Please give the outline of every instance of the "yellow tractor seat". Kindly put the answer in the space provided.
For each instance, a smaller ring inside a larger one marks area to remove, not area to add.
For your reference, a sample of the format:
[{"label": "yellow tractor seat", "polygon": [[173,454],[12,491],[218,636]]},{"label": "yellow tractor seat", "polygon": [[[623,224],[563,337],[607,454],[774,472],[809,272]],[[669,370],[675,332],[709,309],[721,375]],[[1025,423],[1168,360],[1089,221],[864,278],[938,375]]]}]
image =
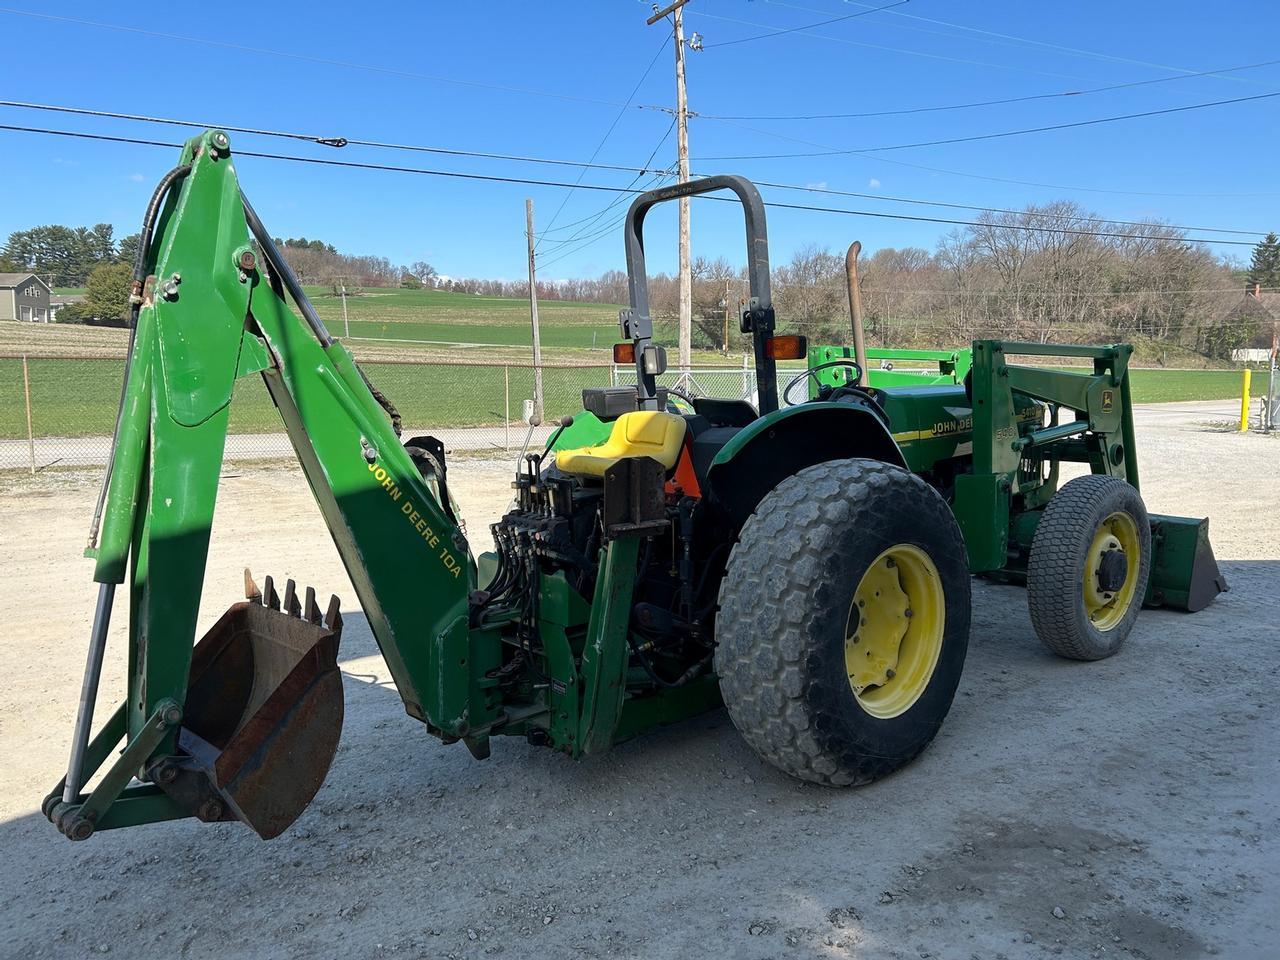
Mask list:
[{"label": "yellow tractor seat", "polygon": [[675,467],[680,454],[686,431],[685,421],[677,415],[656,411],[636,411],[623,414],[613,423],[611,434],[605,442],[596,446],[559,450],[556,454],[556,465],[561,472],[586,477],[603,478],[605,471],[621,459],[631,457],[649,457],[659,461],[668,471]]}]

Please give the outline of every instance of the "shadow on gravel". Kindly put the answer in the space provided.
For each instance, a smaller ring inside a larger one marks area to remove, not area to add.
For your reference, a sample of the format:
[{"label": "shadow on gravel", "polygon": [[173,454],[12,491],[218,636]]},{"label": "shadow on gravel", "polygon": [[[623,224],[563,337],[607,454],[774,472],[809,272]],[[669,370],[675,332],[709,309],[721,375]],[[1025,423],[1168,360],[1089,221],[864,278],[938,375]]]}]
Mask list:
[{"label": "shadow on gravel", "polygon": [[[843,792],[793,782],[757,760],[721,711],[655,731],[581,763],[507,737],[495,738],[491,760],[475,762],[461,744],[443,747],[403,711],[397,692],[355,663],[378,652],[360,611],[344,612],[346,726],[329,778],[310,807],[281,838],[264,844],[244,826],[186,821],[104,833],[72,845],[35,812],[0,824],[0,912],[12,956],[78,958],[106,950],[140,956],[227,957],[742,956],[1127,957],[1161,960],[1203,955],[1254,956],[1277,930],[1264,896],[1266,864],[1276,852],[1267,812],[1276,808],[1274,724],[1268,711],[1280,658],[1280,560],[1222,563],[1232,590],[1199,615],[1145,610],[1124,650],[1109,661],[1087,664],[1056,660],[1034,639],[1021,589],[974,581],[974,628],[964,680],[948,720],[920,761],[872,786]],[[69,731],[69,725],[38,746],[60,754]]]}]

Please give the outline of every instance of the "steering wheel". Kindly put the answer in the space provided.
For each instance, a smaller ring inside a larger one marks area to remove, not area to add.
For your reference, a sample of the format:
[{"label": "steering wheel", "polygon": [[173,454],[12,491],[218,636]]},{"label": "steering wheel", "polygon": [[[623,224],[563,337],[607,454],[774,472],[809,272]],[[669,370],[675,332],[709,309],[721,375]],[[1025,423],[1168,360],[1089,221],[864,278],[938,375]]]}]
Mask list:
[{"label": "steering wheel", "polygon": [[862,376],[862,370],[860,366],[855,360],[848,358],[841,358],[825,362],[816,366],[807,368],[788,382],[783,391],[783,403],[789,406],[794,404],[790,397],[791,390],[811,377],[821,386],[821,382],[817,380],[815,375],[821,370],[837,367],[851,367],[852,373],[848,381],[849,385],[857,384]]},{"label": "steering wheel", "polygon": [[684,404],[690,414],[694,413],[695,409],[693,399],[686,394],[673,388],[665,388],[668,395],[666,406],[668,412],[680,415],[684,415],[687,411],[681,409],[679,404],[674,401],[677,400]]}]

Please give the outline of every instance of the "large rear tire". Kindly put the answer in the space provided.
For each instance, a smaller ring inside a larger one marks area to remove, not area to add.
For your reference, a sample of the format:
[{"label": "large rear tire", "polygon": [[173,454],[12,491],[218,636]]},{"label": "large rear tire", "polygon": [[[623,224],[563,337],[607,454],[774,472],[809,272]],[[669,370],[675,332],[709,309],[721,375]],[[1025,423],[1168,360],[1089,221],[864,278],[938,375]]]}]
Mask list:
[{"label": "large rear tire", "polygon": [[963,539],[948,506],[928,484],[899,467],[872,460],[848,459],[814,465],[785,480],[766,496],[745,524],[730,557],[720,593],[715,662],[722,694],[733,722],[760,757],[796,778],[829,785],[863,784],[892,772],[911,761],[932,740],[951,706],[966,655],[970,617],[970,581]]},{"label": "large rear tire", "polygon": [[1050,651],[1067,659],[1098,660],[1115,655],[1129,634],[1141,608],[1150,572],[1151,534],[1148,516],[1139,491],[1122,479],[1104,475],[1088,475],[1070,480],[1051,498],[1034,533],[1028,562],[1027,588],[1030,616],[1037,636]]}]

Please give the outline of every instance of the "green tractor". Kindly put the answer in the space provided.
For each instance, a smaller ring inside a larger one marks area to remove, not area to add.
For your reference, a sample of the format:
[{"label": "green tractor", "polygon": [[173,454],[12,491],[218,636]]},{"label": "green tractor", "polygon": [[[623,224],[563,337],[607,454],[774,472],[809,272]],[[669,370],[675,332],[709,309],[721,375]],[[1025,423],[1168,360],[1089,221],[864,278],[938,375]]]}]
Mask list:
[{"label": "green tractor", "polygon": [[[793,776],[826,785],[862,784],[909,763],[932,739],[952,703],[967,650],[974,529],[985,511],[992,545],[1019,521],[1000,512],[998,482],[961,493],[966,473],[942,462],[927,470],[900,435],[934,430],[938,406],[846,383],[813,382],[814,397],[785,409],[779,406],[775,361],[806,354],[801,338],[775,336],[763,205],[753,185],[738,177],[716,177],[645,193],[630,206],[625,229],[632,306],[620,318],[638,385],[585,391],[583,413],[561,422],[542,450],[522,455],[512,509],[491,528],[495,550],[476,556],[454,507],[444,447],[433,437],[400,437],[398,413],[327,331],[240,189],[226,133],[212,129],[190,140],[148,207],[135,271],[133,334],[111,460],[91,536],[98,599],[68,773],[44,801],[43,812],[67,838],[82,840],[99,830],[191,816],[207,821],[240,820],[266,839],[284,832],[319,790],[336,749],[344,710],[337,656],[343,622],[336,597],[322,610],[313,592],[246,579],[246,594],[196,642],[196,624],[234,383],[260,376],[277,407],[407,712],[445,742],[461,741],[479,759],[502,734],[583,758],[643,731],[723,705],[758,754]],[[733,191],[745,212],[751,298],[741,318],[754,343],[759,404],[698,397],[680,414],[657,383],[666,359],[651,337],[642,231],[645,214],[658,202],[718,190]],[[1127,631],[1146,589],[1152,549],[1136,489],[1107,471],[1107,521],[1073,571],[1075,588],[1114,589],[1118,636]],[[129,583],[128,694],[94,734],[93,718],[115,588]],[[1037,535],[1060,529],[1049,505]]]}]

